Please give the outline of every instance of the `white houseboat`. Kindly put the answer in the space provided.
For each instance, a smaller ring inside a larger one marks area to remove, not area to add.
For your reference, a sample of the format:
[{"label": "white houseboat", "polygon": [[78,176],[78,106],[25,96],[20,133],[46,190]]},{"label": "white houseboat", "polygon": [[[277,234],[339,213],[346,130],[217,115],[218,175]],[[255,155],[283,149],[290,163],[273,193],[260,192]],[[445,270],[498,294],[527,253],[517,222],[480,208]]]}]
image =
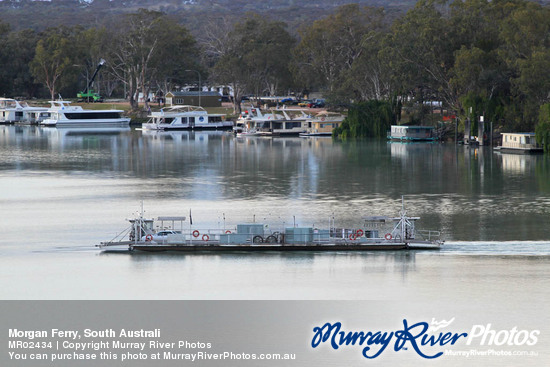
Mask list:
[{"label": "white houseboat", "polygon": [[153,112],[149,115],[150,121],[141,125],[143,130],[188,130],[211,129],[233,129],[233,122],[225,119],[225,115],[221,114],[210,114],[202,107],[186,105],[178,105],[166,108],[158,112]]},{"label": "white houseboat", "polygon": [[535,133],[502,133],[502,145],[496,148],[495,149],[501,152],[506,153],[529,154],[538,153],[542,153],[543,149],[536,141]]},{"label": "white houseboat", "polygon": [[49,117],[40,122],[41,125],[48,126],[55,126],[86,127],[84,128],[99,127],[103,128],[110,127],[121,127],[128,126],[130,122],[130,118],[122,117],[123,110],[86,110],[79,106],[70,106],[71,102],[60,100],[58,101],[51,101],[51,106],[48,110]]},{"label": "white houseboat", "polygon": [[49,109],[43,107],[35,107],[29,106],[26,102],[8,98],[0,98],[0,123],[38,123],[41,119],[41,114]]},{"label": "white houseboat", "polygon": [[410,126],[392,125],[391,130],[388,135],[388,139],[395,141],[433,141],[437,140],[437,139],[434,133],[434,127],[430,126]]},{"label": "white houseboat", "polygon": [[266,113],[262,113],[260,109],[255,108],[251,108],[247,115],[240,117],[237,121],[237,128],[243,131],[237,131],[237,136],[297,136],[301,133],[304,133],[308,129],[310,116],[306,115],[303,110],[299,110],[273,109]]}]

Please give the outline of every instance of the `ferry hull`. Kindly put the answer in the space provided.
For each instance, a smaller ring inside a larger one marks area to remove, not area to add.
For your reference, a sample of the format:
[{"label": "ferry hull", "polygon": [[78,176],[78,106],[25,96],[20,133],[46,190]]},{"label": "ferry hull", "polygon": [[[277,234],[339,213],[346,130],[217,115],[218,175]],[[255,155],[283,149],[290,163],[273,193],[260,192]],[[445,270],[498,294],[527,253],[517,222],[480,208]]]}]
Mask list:
[{"label": "ferry hull", "polygon": [[[404,250],[409,249],[406,243],[384,243],[362,244],[261,244],[256,244],[252,245],[248,244],[238,245],[232,244],[228,245],[216,244],[209,245],[185,244],[145,244],[139,243],[128,245],[127,250],[151,252],[164,252],[168,251],[173,252],[226,252],[230,251],[261,252],[271,251],[280,252],[296,252],[300,251],[313,252],[342,251],[351,252],[364,251],[381,251]],[[122,248],[117,246],[117,252]]]}]

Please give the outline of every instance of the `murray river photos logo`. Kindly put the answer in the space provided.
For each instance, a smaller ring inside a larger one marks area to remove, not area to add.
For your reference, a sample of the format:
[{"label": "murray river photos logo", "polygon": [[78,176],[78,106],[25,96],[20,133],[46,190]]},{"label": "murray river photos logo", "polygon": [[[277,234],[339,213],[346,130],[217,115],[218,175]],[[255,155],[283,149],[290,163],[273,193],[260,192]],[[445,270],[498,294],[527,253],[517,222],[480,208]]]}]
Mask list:
[{"label": "murray river photos logo", "polygon": [[335,350],[344,347],[360,347],[362,356],[368,359],[373,359],[379,356],[387,349],[397,352],[401,350],[412,350],[423,358],[432,359],[440,357],[445,353],[441,349],[463,343],[467,346],[533,346],[538,342],[539,330],[518,330],[517,326],[507,330],[495,330],[491,324],[481,325],[474,325],[469,332],[463,331],[459,332],[439,331],[453,324],[454,318],[448,321],[444,320],[439,322],[433,319],[431,323],[423,322],[411,323],[407,320],[403,319],[403,328],[393,331],[346,331],[340,322],[326,323],[322,326],[313,327],[313,337],[311,343],[312,348],[316,348],[323,344],[327,344]]}]

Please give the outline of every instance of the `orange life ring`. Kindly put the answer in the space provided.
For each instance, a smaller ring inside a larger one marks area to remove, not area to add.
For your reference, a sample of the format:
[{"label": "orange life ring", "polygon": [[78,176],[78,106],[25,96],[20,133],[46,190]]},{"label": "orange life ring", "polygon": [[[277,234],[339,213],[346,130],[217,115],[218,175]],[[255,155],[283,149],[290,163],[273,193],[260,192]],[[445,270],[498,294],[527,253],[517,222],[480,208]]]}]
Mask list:
[{"label": "orange life ring", "polygon": [[392,239],[392,235],[389,233],[388,232],[385,236],[386,241],[387,240],[391,240]]},{"label": "orange life ring", "polygon": [[359,229],[356,231],[356,236],[359,237],[363,236],[364,233],[363,230]]},{"label": "orange life ring", "polygon": [[233,233],[229,230],[226,230],[225,233],[226,234],[230,234]]},{"label": "orange life ring", "polygon": [[204,241],[208,241],[209,240],[209,236],[208,234],[204,234],[202,237],[203,242]]},{"label": "orange life ring", "polygon": [[149,235],[146,235],[145,239],[147,240],[145,241],[151,241],[153,240],[153,236],[151,234],[147,234]]},{"label": "orange life ring", "polygon": [[193,237],[195,237],[195,238],[199,236],[200,234],[201,233],[197,230],[194,230],[193,233]]}]

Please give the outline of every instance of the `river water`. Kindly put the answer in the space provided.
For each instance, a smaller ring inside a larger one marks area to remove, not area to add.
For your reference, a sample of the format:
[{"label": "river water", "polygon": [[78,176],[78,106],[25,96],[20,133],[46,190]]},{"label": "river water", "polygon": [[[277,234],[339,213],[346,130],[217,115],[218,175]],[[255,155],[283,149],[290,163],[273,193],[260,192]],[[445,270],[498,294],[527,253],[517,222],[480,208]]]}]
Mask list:
[{"label": "river water", "polygon": [[[460,281],[453,274],[461,272],[460,285],[469,283],[463,278],[484,271],[494,277],[487,286],[491,288],[503,281],[503,286],[538,287],[538,281],[547,281],[550,252],[550,160],[542,155],[529,156],[494,153],[488,146],[480,149],[450,144],[405,144],[382,141],[334,142],[329,138],[306,139],[300,138],[236,138],[225,132],[178,132],[149,134],[135,129],[96,132],[26,126],[1,126],[0,131],[0,182],[2,279],[11,278],[0,290],[1,299],[124,299],[157,297],[168,299],[336,299],[394,298],[428,292],[422,284]],[[244,222],[263,222],[281,228],[292,224],[325,227],[333,217],[337,226],[353,226],[365,215],[397,215],[403,195],[408,214],[421,217],[419,227],[442,231],[447,244],[438,252],[372,253],[185,255],[177,254],[133,255],[103,254],[94,246],[117,235],[143,203],[147,216],[192,214],[194,227],[226,227]],[[154,277],[174,272],[179,275],[159,286]],[[375,281],[376,292],[359,286],[366,277]],[[33,287],[38,280],[46,284]]]},{"label": "river water", "polygon": [[[287,300],[363,300],[431,305],[434,301],[461,314],[516,320],[516,324],[544,330],[546,343],[539,351],[548,358],[550,321],[547,304],[550,300],[550,160],[543,155],[529,156],[494,153],[490,147],[475,148],[450,144],[402,144],[383,141],[335,142],[328,138],[307,139],[295,138],[236,138],[225,132],[146,133],[135,129],[94,132],[26,126],[0,126],[0,206],[2,210],[0,248],[0,300],[50,299]],[[440,251],[341,253],[137,254],[101,253],[95,246],[122,231],[143,202],[147,217],[192,214],[194,227],[219,227],[254,221],[282,227],[292,224],[325,227],[333,217],[337,226],[354,226],[362,215],[397,215],[403,195],[408,214],[421,217],[419,227],[443,231],[446,242]]]}]

